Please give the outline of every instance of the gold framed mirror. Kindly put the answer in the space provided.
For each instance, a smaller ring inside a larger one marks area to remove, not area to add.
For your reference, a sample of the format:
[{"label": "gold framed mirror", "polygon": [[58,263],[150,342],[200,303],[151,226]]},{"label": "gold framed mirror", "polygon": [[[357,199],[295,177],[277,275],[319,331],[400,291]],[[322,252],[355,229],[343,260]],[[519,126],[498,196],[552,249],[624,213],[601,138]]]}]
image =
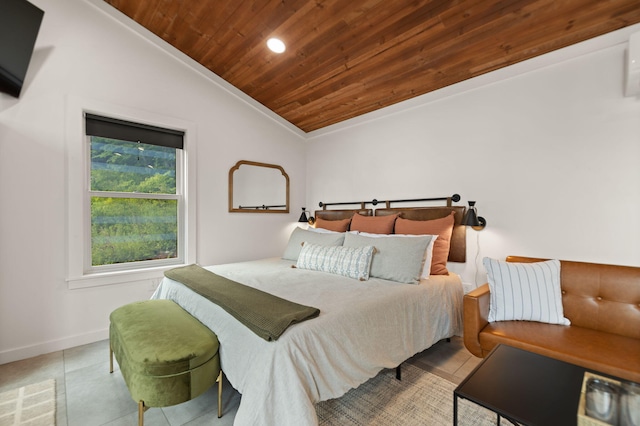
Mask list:
[{"label": "gold framed mirror", "polygon": [[229,171],[229,212],[258,213],[289,213],[289,178],[282,166],[252,161],[240,160]]}]

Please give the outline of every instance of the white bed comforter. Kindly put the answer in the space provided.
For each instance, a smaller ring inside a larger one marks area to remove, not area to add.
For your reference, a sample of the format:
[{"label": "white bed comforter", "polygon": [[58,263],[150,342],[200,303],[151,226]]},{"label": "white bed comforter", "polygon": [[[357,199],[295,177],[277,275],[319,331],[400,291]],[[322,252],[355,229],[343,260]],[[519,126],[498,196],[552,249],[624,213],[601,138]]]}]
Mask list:
[{"label": "white bed comforter", "polygon": [[217,274],[295,302],[319,308],[321,312],[319,317],[291,326],[276,342],[268,342],[259,337],[222,309],[178,282],[164,278],[152,298],[172,299],[217,334],[220,344],[221,365],[228,380],[243,396],[233,424],[252,426],[262,425],[281,426],[317,425],[317,418],[314,403],[339,397],[373,377],[384,368],[394,368],[411,356],[429,347],[439,340],[461,333],[463,289],[458,276],[433,276],[417,285],[403,284],[374,278],[363,282],[327,273],[290,268],[295,263],[276,258],[255,261],[205,267]]}]

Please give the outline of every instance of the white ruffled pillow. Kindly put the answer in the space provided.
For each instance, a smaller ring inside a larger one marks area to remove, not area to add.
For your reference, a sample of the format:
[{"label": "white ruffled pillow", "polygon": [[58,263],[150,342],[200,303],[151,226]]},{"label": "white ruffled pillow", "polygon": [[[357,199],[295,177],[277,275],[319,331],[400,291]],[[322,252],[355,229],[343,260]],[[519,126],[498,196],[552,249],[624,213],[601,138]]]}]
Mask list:
[{"label": "white ruffled pillow", "polygon": [[359,247],[329,246],[323,246],[305,242],[299,255],[296,266],[298,268],[337,274],[363,281],[368,280],[369,276],[372,258],[375,250],[373,246]]},{"label": "white ruffled pillow", "polygon": [[483,263],[487,272],[490,291],[490,308],[488,318],[488,322],[516,320],[523,320],[565,325],[570,325],[570,321],[564,317],[560,281],[560,260],[553,260],[530,263],[507,262],[488,258],[484,258]]}]

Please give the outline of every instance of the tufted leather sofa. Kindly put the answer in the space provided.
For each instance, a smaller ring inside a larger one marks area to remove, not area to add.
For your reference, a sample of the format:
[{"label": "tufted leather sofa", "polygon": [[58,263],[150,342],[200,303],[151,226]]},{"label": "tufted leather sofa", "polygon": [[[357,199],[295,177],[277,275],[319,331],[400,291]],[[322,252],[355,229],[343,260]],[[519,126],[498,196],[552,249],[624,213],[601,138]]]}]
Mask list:
[{"label": "tufted leather sofa", "polygon": [[[561,261],[561,283],[564,314],[571,322],[570,326],[558,325],[527,321],[504,321],[488,323],[490,293],[487,283],[464,296],[464,344],[474,356],[484,357],[498,344],[506,344],[527,350],[631,381],[640,382],[640,267],[631,267],[567,261]],[[543,259],[510,256],[506,260],[510,262],[535,262]]]}]

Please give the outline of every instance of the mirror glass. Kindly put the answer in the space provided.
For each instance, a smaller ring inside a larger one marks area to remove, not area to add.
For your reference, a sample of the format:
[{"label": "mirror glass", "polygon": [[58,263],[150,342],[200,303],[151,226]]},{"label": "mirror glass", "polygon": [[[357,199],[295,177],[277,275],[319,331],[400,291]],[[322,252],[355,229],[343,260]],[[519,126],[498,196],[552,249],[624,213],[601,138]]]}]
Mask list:
[{"label": "mirror glass", "polygon": [[274,213],[289,213],[289,177],[281,166],[271,164],[242,160],[230,169],[229,174],[229,212]]}]

